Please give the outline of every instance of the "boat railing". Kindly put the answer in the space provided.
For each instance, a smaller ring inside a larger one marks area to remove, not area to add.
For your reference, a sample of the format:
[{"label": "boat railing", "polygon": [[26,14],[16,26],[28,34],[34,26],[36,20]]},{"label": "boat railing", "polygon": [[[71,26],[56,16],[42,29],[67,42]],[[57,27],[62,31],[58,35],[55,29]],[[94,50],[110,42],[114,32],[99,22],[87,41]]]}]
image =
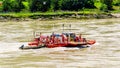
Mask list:
[{"label": "boat railing", "polygon": [[[41,24],[40,26],[51,26],[52,27],[51,30],[47,31],[49,30],[46,28],[37,29],[33,31],[33,33],[34,37],[35,37],[41,33],[44,34],[50,34],[54,32],[55,33],[65,33],[63,32],[69,33],[73,32],[77,34],[81,33],[79,31],[81,30],[78,28],[72,28],[72,24],[66,24],[60,23],[62,24],[43,24],[45,25]],[[62,28],[58,28],[58,26],[60,27]]]}]

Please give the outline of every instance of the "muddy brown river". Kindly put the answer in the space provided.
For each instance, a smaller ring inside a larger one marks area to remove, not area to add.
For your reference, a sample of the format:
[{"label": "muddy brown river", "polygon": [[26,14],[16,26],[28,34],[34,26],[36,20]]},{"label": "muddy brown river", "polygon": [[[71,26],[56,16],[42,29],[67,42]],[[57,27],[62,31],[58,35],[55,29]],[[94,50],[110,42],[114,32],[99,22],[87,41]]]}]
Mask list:
[{"label": "muddy brown river", "polygon": [[[59,20],[54,20],[40,21],[41,20],[24,21],[18,22],[16,21],[0,22],[0,68],[120,68],[120,18],[116,18],[118,19],[100,19],[80,20],[73,20],[69,19]],[[35,31],[42,32],[46,34],[52,32],[62,32],[62,26],[61,26],[64,22],[65,26],[64,28],[66,32],[70,32],[69,31],[83,34],[83,38],[84,37],[88,39],[92,39],[96,40],[96,44],[88,48],[76,48],[78,47],[70,48],[63,47],[51,48],[31,49],[27,50],[22,50],[18,49],[22,44],[27,45],[27,42],[31,41],[33,38],[33,32]],[[71,29],[69,28],[69,24],[72,24]]]}]

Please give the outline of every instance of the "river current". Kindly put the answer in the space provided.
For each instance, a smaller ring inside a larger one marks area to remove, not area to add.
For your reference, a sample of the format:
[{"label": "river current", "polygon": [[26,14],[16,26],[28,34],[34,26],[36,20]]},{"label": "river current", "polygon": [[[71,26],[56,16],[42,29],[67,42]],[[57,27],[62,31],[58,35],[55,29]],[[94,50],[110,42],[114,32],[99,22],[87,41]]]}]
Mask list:
[{"label": "river current", "polygon": [[[68,19],[60,20],[52,20],[42,21],[38,20],[26,21],[14,21],[0,22],[0,68],[120,68],[120,19],[118,18],[116,19],[100,19],[80,20],[72,20]],[[27,43],[33,39],[33,33],[34,31],[38,31],[48,34],[46,33],[53,32],[62,32],[63,26],[62,28],[62,24],[65,24],[64,31],[80,33],[84,35],[82,36],[88,39],[92,39],[96,40],[96,43],[92,46],[88,48],[76,48],[78,47],[70,48],[63,47],[51,48],[31,49],[27,50],[20,50],[19,48],[22,44],[27,45]],[[71,23],[71,27],[69,26]]]}]

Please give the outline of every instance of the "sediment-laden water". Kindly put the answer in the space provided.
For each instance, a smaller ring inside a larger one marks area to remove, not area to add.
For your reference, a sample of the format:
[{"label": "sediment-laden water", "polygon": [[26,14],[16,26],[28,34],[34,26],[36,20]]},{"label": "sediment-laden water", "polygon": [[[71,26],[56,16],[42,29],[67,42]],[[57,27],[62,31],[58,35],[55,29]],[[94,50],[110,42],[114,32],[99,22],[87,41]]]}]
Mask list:
[{"label": "sediment-laden water", "polygon": [[[120,20],[119,18],[117,19],[102,19],[82,20],[65,20],[41,21],[37,20],[31,21],[24,21],[18,22],[12,21],[4,22],[0,22],[0,68],[119,68],[120,66]],[[83,37],[85,37],[88,39],[95,39],[97,43],[91,47],[87,48],[79,49],[81,48],[64,48],[66,47],[50,48],[33,49],[27,50],[21,50],[17,49],[23,44],[27,45],[27,42],[31,41],[33,37],[33,32],[35,31],[39,31],[47,34],[47,33],[56,31],[57,32],[62,32],[62,26],[63,22],[65,25],[65,29],[69,28],[69,24],[73,24],[71,25],[71,29],[63,31],[69,31],[83,34]]]}]

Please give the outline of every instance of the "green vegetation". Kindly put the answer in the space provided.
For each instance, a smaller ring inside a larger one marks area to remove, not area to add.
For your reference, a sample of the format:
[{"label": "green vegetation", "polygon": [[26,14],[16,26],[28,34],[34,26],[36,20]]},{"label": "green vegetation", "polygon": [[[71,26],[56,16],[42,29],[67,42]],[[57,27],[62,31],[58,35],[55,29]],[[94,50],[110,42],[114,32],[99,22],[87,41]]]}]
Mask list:
[{"label": "green vegetation", "polygon": [[43,17],[56,16],[63,16],[72,15],[93,14],[102,14],[110,12],[120,12],[120,0],[0,0],[1,3],[2,1],[2,5],[0,7],[0,13],[1,11],[0,15],[5,17],[9,16],[7,17],[24,17],[39,18],[43,16]]},{"label": "green vegetation", "polygon": [[[65,11],[78,11],[86,9],[93,9],[97,8],[99,10],[106,11],[115,9],[112,7],[115,6],[120,6],[120,0],[3,0],[2,6],[3,7],[2,11],[7,12],[19,12],[23,11],[36,12],[44,12],[53,11],[51,12],[60,10]],[[1,2],[2,0],[0,0]]]},{"label": "green vegetation", "polygon": [[114,0],[113,3],[113,5],[120,6],[120,0]]},{"label": "green vegetation", "polygon": [[18,12],[22,10],[23,8],[24,10],[24,4],[23,6],[22,0],[3,0],[3,11],[6,12]]}]

